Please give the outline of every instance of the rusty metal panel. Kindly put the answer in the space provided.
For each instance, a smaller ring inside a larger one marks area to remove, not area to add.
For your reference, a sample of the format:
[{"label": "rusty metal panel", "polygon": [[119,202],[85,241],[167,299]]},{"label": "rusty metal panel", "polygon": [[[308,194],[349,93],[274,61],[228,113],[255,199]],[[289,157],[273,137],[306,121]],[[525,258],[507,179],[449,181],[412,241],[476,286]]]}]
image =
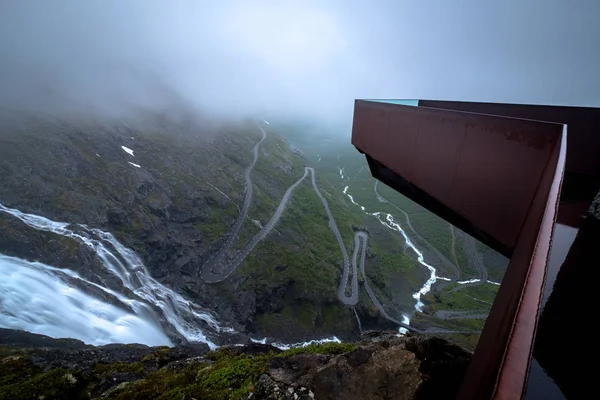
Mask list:
[{"label": "rusty metal panel", "polygon": [[413,179],[413,174],[415,171],[415,166],[416,158],[414,150],[415,144],[418,137],[418,118],[413,115],[405,113],[401,110],[394,108],[388,111],[390,113],[388,129],[388,134],[386,140],[388,143],[394,139],[389,136],[395,135],[399,131],[404,128],[404,138],[402,144],[396,147],[384,146],[383,151],[383,156],[387,159],[395,159],[398,164],[398,167],[405,171],[408,179]]},{"label": "rusty metal panel", "polygon": [[[581,202],[584,209],[594,197],[600,188],[600,133],[600,108],[594,107],[549,106],[541,105],[489,103],[428,100],[419,100],[419,106],[476,113],[552,122],[567,125],[569,130],[568,149],[565,168],[566,174],[561,193],[561,203],[572,202]],[[567,222],[572,226],[578,227],[584,218],[573,215],[575,218]]]},{"label": "rusty metal panel", "polygon": [[[451,193],[454,182],[455,172],[461,159],[461,154],[465,136],[465,124],[461,117],[450,116],[446,113],[429,113],[421,111],[417,113],[419,117],[414,145],[410,150],[413,158],[412,175],[401,174],[412,182],[418,182],[418,186],[442,202],[451,202]],[[410,134],[410,126],[397,124],[394,134],[400,138]],[[400,165],[394,164],[393,169],[399,174],[401,169]],[[396,144],[395,140],[388,144],[388,148],[393,148],[390,144]]]},{"label": "rusty metal panel", "polygon": [[547,162],[553,150],[556,139],[562,132],[561,125],[469,113],[364,101],[356,101],[352,142],[357,148],[405,179],[504,245],[507,249],[513,249]]},{"label": "rusty metal panel", "polygon": [[[543,215],[541,223],[537,221],[529,222],[530,226],[523,229],[522,235],[537,237],[534,245],[525,251],[521,260],[517,259],[518,251],[513,259],[516,264],[530,260],[529,269],[519,302],[515,320],[504,356],[504,362],[500,372],[500,378],[496,387],[495,398],[502,399],[513,399],[521,396],[524,390],[532,352],[545,279],[546,269],[549,259],[553,232],[559,205],[560,192],[566,164],[567,140],[566,125],[559,146],[557,146],[540,183],[532,209],[543,209]],[[503,311],[500,303],[496,305],[497,311],[506,313],[506,307]]]},{"label": "rusty metal panel", "polygon": [[[357,143],[355,146],[365,153],[381,153],[386,151],[386,147],[389,124],[389,116],[386,108],[378,107],[376,103],[366,102],[361,109],[361,118],[353,122],[353,137],[356,136]],[[373,140],[371,135],[375,132],[382,140]]]},{"label": "rusty metal panel", "polygon": [[511,261],[489,316],[460,394],[460,399],[489,398],[509,399],[521,397],[526,379],[541,300],[550,246],[566,161],[566,126],[559,124],[421,107],[416,107],[358,101],[355,105],[354,125],[352,142],[360,150],[366,153],[373,175],[449,221],[462,223],[473,233],[491,237],[510,249]]},{"label": "rusty metal panel", "polygon": [[513,248],[526,217],[549,158],[555,144],[554,139],[549,133],[560,133],[561,125],[549,125],[511,119],[495,118],[491,120],[487,117],[483,123],[469,123],[466,128],[467,135],[463,144],[461,157],[456,172],[450,202],[460,214],[469,216],[479,227]]},{"label": "rusty metal panel", "polygon": [[523,227],[518,242],[503,280],[503,284],[499,290],[487,320],[460,394],[460,399],[487,398],[510,399],[520,398],[525,385],[533,344],[538,312],[543,292],[545,275],[556,213],[558,207],[560,186],[564,171],[566,147],[566,130],[559,144],[555,149],[548,163]]}]

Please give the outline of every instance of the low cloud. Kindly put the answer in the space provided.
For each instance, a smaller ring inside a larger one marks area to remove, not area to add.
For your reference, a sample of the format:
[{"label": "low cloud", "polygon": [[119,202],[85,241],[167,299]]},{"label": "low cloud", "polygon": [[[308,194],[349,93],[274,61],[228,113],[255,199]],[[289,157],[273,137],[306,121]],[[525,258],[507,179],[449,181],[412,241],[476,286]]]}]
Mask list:
[{"label": "low cloud", "polygon": [[521,2],[516,0],[483,5],[478,1],[449,2],[443,1],[329,1],[126,1],[8,0],[0,4],[0,107],[79,112],[83,110],[114,114],[124,113],[132,107],[163,108],[182,103],[202,111],[237,116],[254,114],[350,120],[354,98],[435,98],[561,104],[599,105],[600,31],[595,19],[600,12],[598,1],[578,1],[578,7],[557,0]]}]

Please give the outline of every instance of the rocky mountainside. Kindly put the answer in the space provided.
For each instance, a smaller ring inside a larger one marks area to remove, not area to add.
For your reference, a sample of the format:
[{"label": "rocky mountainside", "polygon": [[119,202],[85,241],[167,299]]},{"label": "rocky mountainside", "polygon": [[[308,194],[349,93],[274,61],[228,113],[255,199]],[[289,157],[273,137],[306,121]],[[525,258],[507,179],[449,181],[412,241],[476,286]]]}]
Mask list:
[{"label": "rocky mountainside", "polygon": [[[14,115],[2,119],[0,138],[0,203],[6,207],[72,224],[80,224],[112,234],[125,246],[138,254],[154,280],[205,309],[224,326],[232,328],[238,334],[228,338],[224,331],[210,337],[216,344],[243,340],[244,334],[260,338],[267,336],[282,342],[296,342],[335,335],[343,339],[356,339],[361,329],[398,327],[385,319],[363,291],[355,308],[344,306],[335,295],[341,273],[341,256],[321,202],[307,179],[298,186],[274,230],[258,244],[238,268],[222,283],[206,283],[198,276],[202,268],[226,242],[243,205],[245,192],[244,171],[252,161],[252,148],[262,137],[255,121],[218,122],[154,114],[145,114],[128,120],[80,120]],[[367,249],[367,273],[377,296],[391,314],[400,321],[402,311],[414,308],[412,294],[427,280],[427,271],[419,267],[414,259],[396,250],[403,247],[402,239],[371,218],[366,221],[355,213],[333,188],[317,175],[316,180],[339,226],[346,247],[352,250],[354,229],[367,230],[378,250]],[[73,237],[31,228],[13,215],[0,213],[0,254],[72,270],[89,281],[81,290],[118,305],[115,296],[97,289],[96,284],[127,296],[132,293],[102,268],[103,260],[90,247]],[[305,158],[274,130],[262,123],[267,135],[259,150],[256,165],[252,171],[253,199],[238,238],[224,258],[225,264],[233,259],[271,217],[289,186],[304,174]],[[162,321],[167,334],[173,343],[185,342],[188,338]],[[81,227],[70,225],[76,234]],[[201,320],[199,328],[208,328]]]},{"label": "rocky mountainside", "polygon": [[272,346],[253,343],[245,345],[223,348],[211,353],[206,345],[163,347],[150,347],[132,344],[94,347],[73,339],[54,339],[25,332],[0,329],[0,399],[14,400],[21,399],[173,399],[287,399],[451,399],[455,397],[471,357],[470,353],[439,338],[429,337],[397,337],[396,333],[374,332],[363,335],[357,343],[315,345],[283,351]]}]

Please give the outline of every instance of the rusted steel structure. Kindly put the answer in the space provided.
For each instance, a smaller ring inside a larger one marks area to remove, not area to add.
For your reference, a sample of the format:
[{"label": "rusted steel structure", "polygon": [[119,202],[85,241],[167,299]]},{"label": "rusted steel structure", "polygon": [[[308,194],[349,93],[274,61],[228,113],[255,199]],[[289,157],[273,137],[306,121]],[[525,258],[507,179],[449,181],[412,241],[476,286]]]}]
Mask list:
[{"label": "rusted steel structure", "polygon": [[459,395],[460,399],[515,399],[523,396],[531,359],[547,266],[551,250],[552,236],[559,209],[566,223],[577,227],[598,189],[600,181],[600,160],[593,156],[600,153],[600,135],[592,135],[592,128],[600,127],[600,113],[598,109],[433,101],[396,102],[392,101],[356,100],[352,136],[352,144],[366,156],[372,173],[375,177],[511,259],[510,263],[487,320],[475,353]]},{"label": "rusted steel structure", "polygon": [[600,109],[591,107],[575,107],[492,103],[462,102],[428,100],[419,100],[419,106],[509,117],[558,123],[567,125],[569,134],[567,155],[565,169],[565,176],[562,187],[560,200],[561,206],[561,211],[558,216],[558,222],[578,228],[582,222],[581,216],[585,214],[591,200],[596,194],[600,186],[600,136],[598,132],[600,125]]}]

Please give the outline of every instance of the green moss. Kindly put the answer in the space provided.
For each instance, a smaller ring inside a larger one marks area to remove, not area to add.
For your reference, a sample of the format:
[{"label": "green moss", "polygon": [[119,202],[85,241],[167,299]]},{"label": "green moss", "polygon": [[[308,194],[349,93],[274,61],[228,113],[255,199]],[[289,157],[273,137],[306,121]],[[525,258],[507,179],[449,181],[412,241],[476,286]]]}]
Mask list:
[{"label": "green moss", "polygon": [[144,379],[130,383],[120,390],[116,390],[108,395],[106,398],[123,400],[130,399],[175,399],[179,400],[184,396],[181,392],[181,388],[185,387],[193,382],[193,377],[185,374],[176,374],[164,371],[159,371],[150,374]]},{"label": "green moss", "polygon": [[265,372],[267,361],[272,358],[272,354],[257,356],[240,356],[230,359],[222,359],[213,365],[204,368],[199,371],[196,378],[196,384],[193,390],[197,390],[200,398],[209,399],[238,398],[246,398],[249,393],[248,387],[255,385],[258,378],[261,373]]},{"label": "green moss", "polygon": [[143,357],[142,361],[154,361],[167,358],[169,354],[170,350],[170,348],[166,346],[161,346],[160,348],[147,355]]},{"label": "green moss", "polygon": [[[259,355],[237,354],[230,348],[225,348],[209,353],[206,358],[212,361],[191,363],[181,370],[175,372],[165,370],[149,373],[144,379],[127,384],[109,394],[106,398],[122,400],[146,399],[179,400],[184,397],[210,400],[231,399],[245,399],[257,384],[258,377],[266,371],[269,361],[275,357],[291,357],[295,355],[307,353],[340,354],[354,350],[355,344],[337,343],[327,343],[292,349],[277,355],[273,352]],[[113,364],[111,368],[128,368],[124,365],[118,365]],[[102,366],[102,371],[109,370],[109,366]]]},{"label": "green moss", "polygon": [[42,398],[46,400],[52,400],[89,399],[89,394],[87,391],[88,381],[79,373],[65,369],[57,368],[42,374],[35,375],[24,381],[0,386],[0,399],[4,400],[25,399],[37,399]]},{"label": "green moss", "polygon": [[109,364],[99,363],[94,366],[94,371],[99,377],[103,377],[108,376],[115,373],[132,372],[137,373],[144,373],[144,366],[141,362],[127,363],[119,361],[114,363]]},{"label": "green moss", "polygon": [[209,354],[208,358],[215,360],[213,364],[199,363],[190,364],[181,372],[176,373],[165,371],[152,372],[144,379],[130,384],[110,394],[108,398],[121,400],[130,399],[146,399],[179,400],[184,397],[212,400],[223,399],[245,399],[249,393],[249,387],[255,385],[260,374],[265,371],[267,362],[273,357],[272,353],[257,356],[247,355],[233,355],[230,350],[224,349]]},{"label": "green moss", "polygon": [[[21,382],[28,379],[32,376],[41,372],[40,368],[34,365],[25,357],[17,355],[8,355],[0,360],[0,386],[10,385]],[[9,353],[5,349],[3,353]]]},{"label": "green moss", "polygon": [[[20,352],[19,351],[12,348],[7,347],[3,346],[0,345],[0,359],[2,359],[8,356],[13,355],[18,355],[16,354]],[[1,223],[3,221],[0,221],[0,225]]]},{"label": "green moss", "polygon": [[303,347],[293,348],[279,354],[275,357],[286,358],[294,356],[301,354],[311,353],[326,354],[335,355],[344,353],[352,351],[356,348],[355,344],[351,343],[325,343],[323,344],[313,344]]},{"label": "green moss", "polygon": [[227,359],[233,357],[234,355],[231,348],[224,347],[226,348],[222,348],[209,352],[205,357],[206,359],[214,361],[219,361],[223,359]]}]

